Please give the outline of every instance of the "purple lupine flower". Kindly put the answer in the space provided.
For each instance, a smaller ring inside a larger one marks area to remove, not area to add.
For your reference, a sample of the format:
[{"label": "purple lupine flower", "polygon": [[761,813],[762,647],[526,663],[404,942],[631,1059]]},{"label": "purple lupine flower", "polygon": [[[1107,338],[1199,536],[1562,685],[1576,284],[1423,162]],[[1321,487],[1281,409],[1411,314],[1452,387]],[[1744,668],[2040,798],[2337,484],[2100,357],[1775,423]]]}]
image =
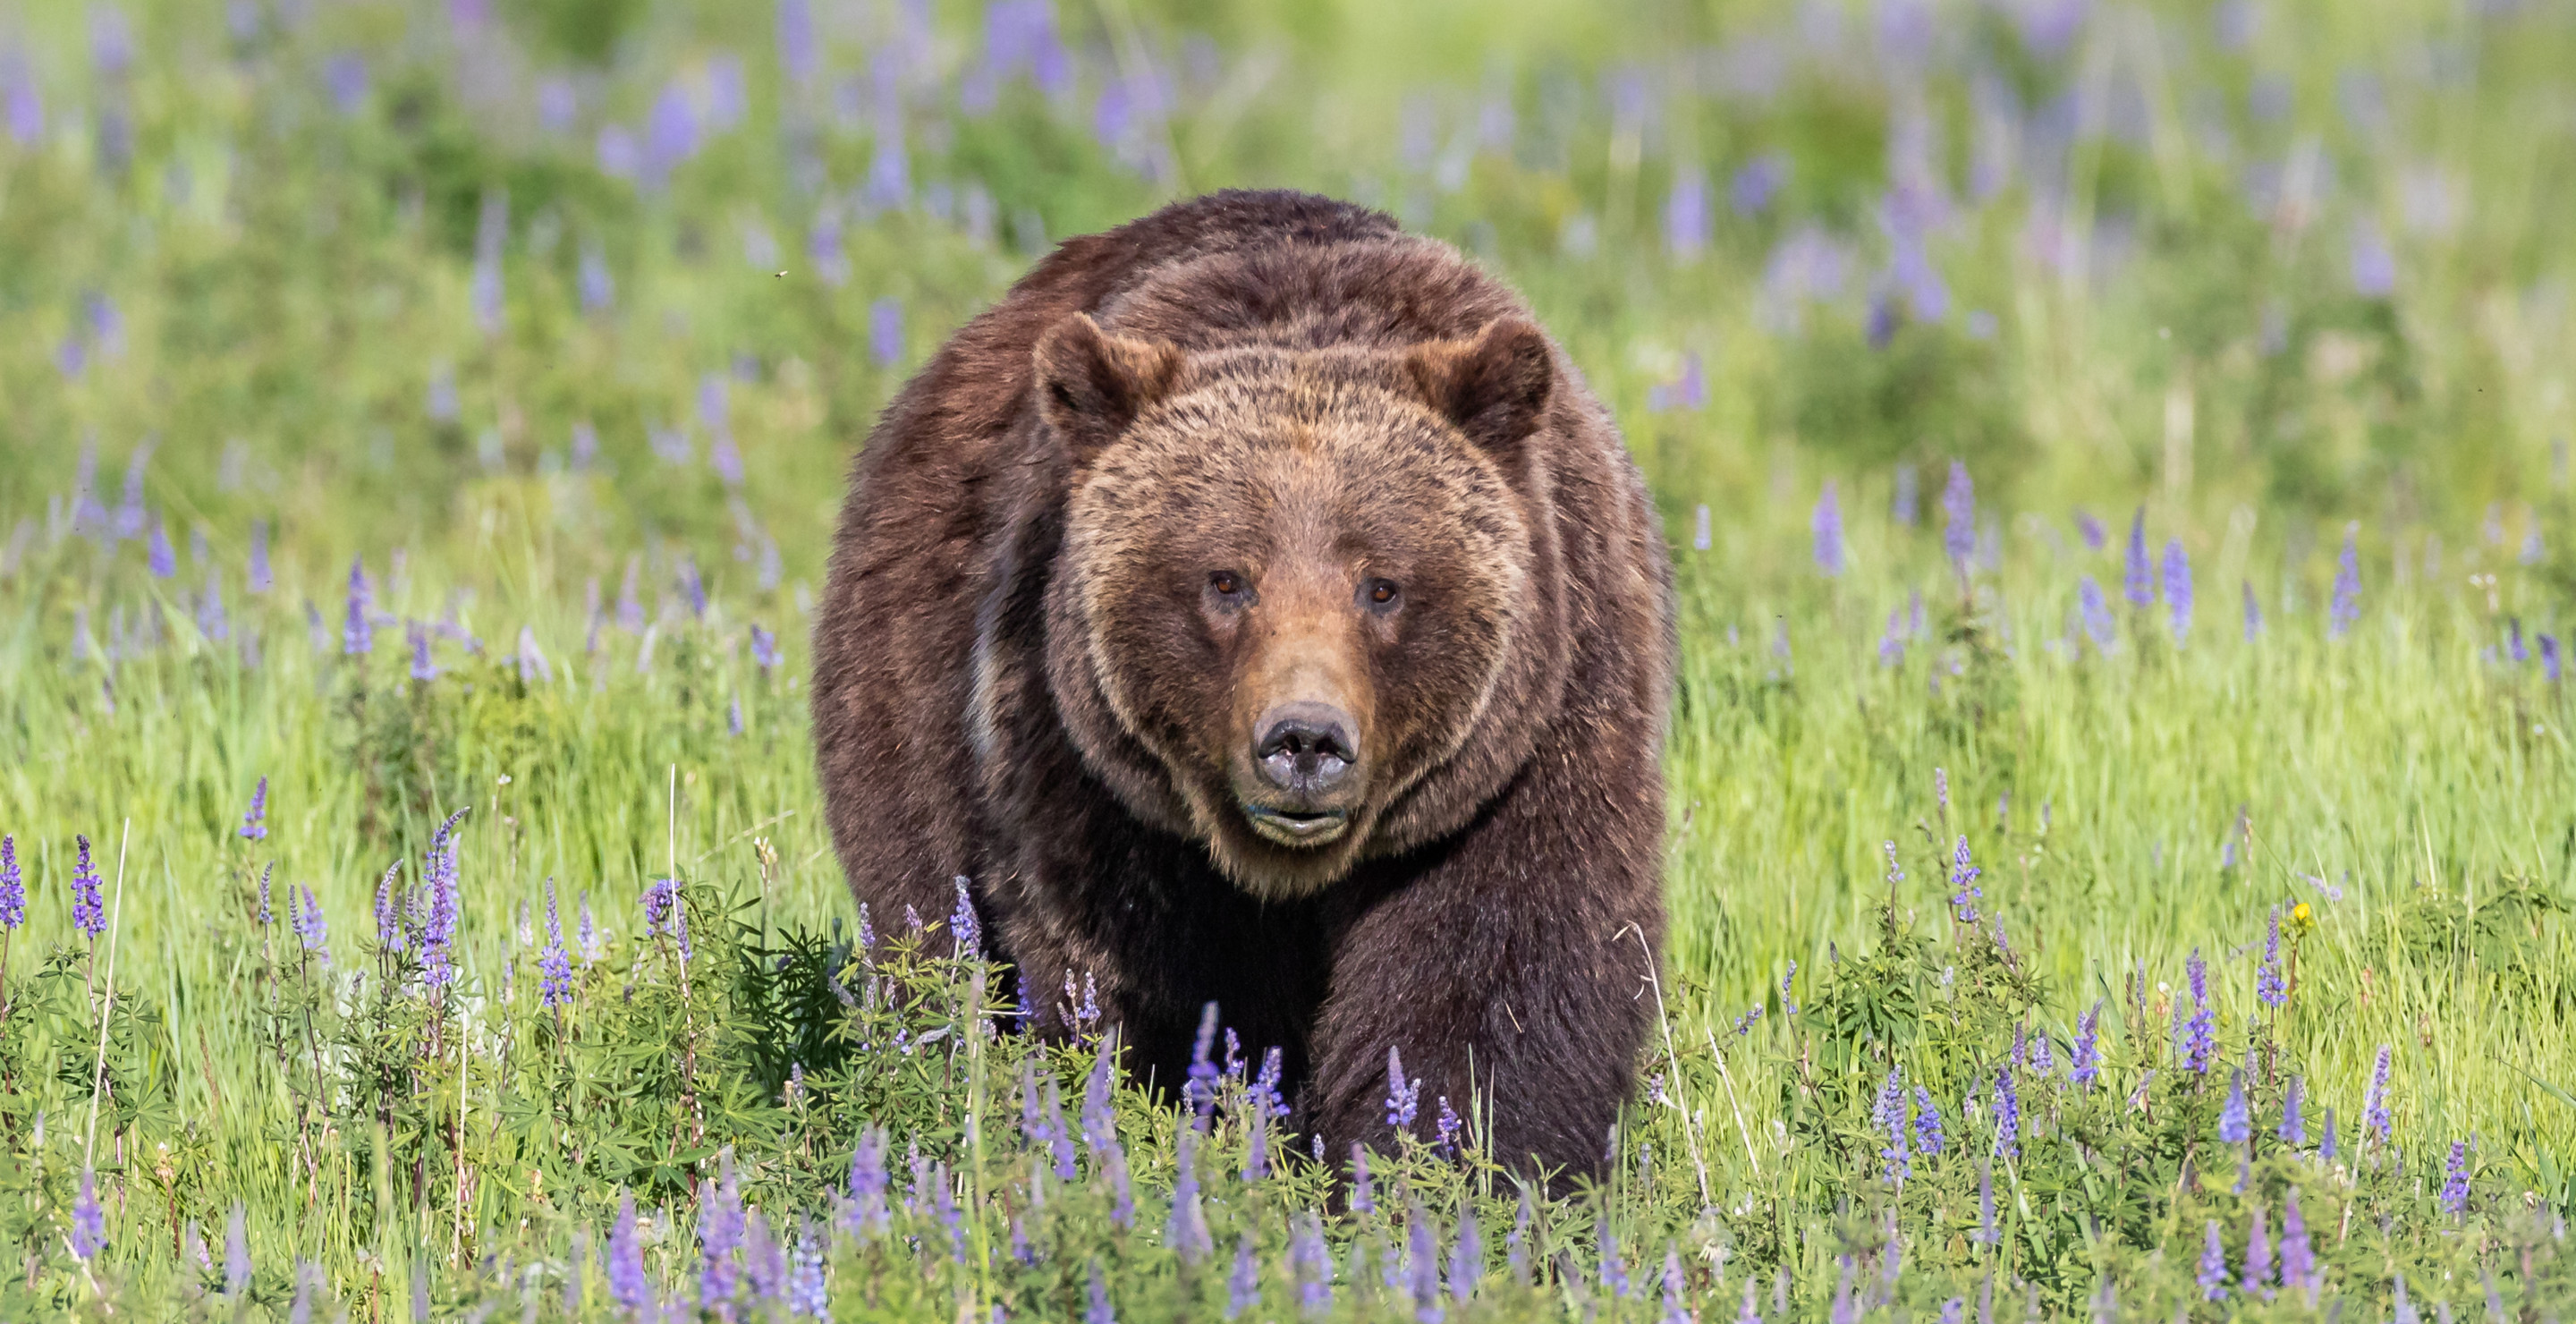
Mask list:
[{"label": "purple lupine flower", "polygon": [[2079,535],[2089,549],[2098,552],[2105,544],[2106,532],[2101,522],[2088,511],[2078,507],[2073,514]]},{"label": "purple lupine flower", "polygon": [[2468,1160],[2468,1148],[2465,1141],[2454,1140],[2445,1167],[2445,1177],[2439,1196],[2442,1207],[2455,1218],[2465,1217],[2470,1192]]},{"label": "purple lupine flower", "polygon": [[1686,1285],[1676,1247],[1669,1241],[1661,1279],[1662,1293],[1662,1313],[1659,1324],[1693,1324],[1694,1316],[1686,1306]]},{"label": "purple lupine flower", "polygon": [[1729,181],[1729,202],[1738,215],[1753,216],[1767,210],[1788,177],[1791,167],[1790,157],[1778,152],[1768,152],[1756,157],[1735,172]]},{"label": "purple lupine flower", "polygon": [[[275,863],[271,863],[264,868],[258,884],[256,914],[256,922],[264,929],[273,924],[270,884]],[[292,908],[292,897],[290,893],[290,911]]]},{"label": "purple lupine flower", "polygon": [[1085,1144],[1096,1157],[1117,1142],[1114,1113],[1111,1099],[1110,1056],[1103,1052],[1098,1057],[1086,1083],[1080,1118]]},{"label": "purple lupine flower", "polygon": [[2177,647],[2187,643],[2191,623],[2193,604],[2193,581],[2187,556],[2178,538],[2168,540],[2162,559],[2163,589],[2168,609],[2171,628]]},{"label": "purple lupine flower", "polygon": [[1190,1107],[1195,1125],[1203,1129],[1214,1108],[1221,1071],[1212,1058],[1218,1027],[1218,1005],[1211,1001],[1204,1004],[1184,1087],[1184,1096]]},{"label": "purple lupine flower", "polygon": [[[1409,1246],[1403,1266],[1414,1305],[1416,1324],[1442,1324],[1446,1312],[1441,1303],[1441,1267],[1439,1257],[1440,1234],[1436,1217],[1428,1213],[1417,1200],[1412,1206],[1407,1217]],[[1390,1272],[1398,1266],[1390,1264]]]},{"label": "purple lupine flower", "polygon": [[425,986],[434,991],[449,983],[455,974],[451,954],[459,917],[457,890],[457,853],[451,834],[468,810],[460,808],[434,832],[423,866],[428,895],[426,916],[421,926],[419,961]]},{"label": "purple lupine flower", "polygon": [[2537,636],[2538,650],[2545,679],[2552,684],[2559,683],[2562,671],[2560,641],[2554,634],[2542,633]]},{"label": "purple lupine flower", "polygon": [[778,1305],[782,1304],[788,1278],[788,1267],[785,1249],[773,1234],[764,1215],[755,1209],[746,1218],[742,1254],[743,1276],[754,1306],[768,1306],[773,1316]]},{"label": "purple lupine flower", "polygon": [[2320,1282],[2310,1237],[2300,1207],[2298,1191],[2295,1187],[2286,1192],[2280,1247],[2280,1280],[2283,1286],[2303,1290],[2313,1294]]},{"label": "purple lupine flower", "polygon": [[1260,1304],[1259,1267],[1252,1236],[1248,1232],[1241,1235],[1233,1267],[1227,1279],[1228,1300],[1222,1316],[1232,1321]]},{"label": "purple lupine flower", "polygon": [[2187,960],[2188,980],[2194,1008],[2185,1024],[2183,1049],[2184,1065],[2192,1072],[2206,1074],[2214,1058],[2214,1010],[2208,996],[2205,962],[2196,947]]},{"label": "purple lupine flower", "polygon": [[1254,1106],[1273,1118],[1286,1118],[1292,1111],[1282,1095],[1281,1086],[1284,1069],[1281,1048],[1272,1045],[1264,1054],[1262,1065],[1250,1088],[1250,1094]]},{"label": "purple lupine flower", "polygon": [[294,930],[304,951],[322,953],[327,964],[328,927],[326,919],[310,886],[301,887],[302,905],[300,910],[295,908],[292,893],[289,898],[291,915],[294,921]]},{"label": "purple lupine flower", "polygon": [[[596,242],[583,244],[578,264],[577,283],[581,306],[585,312],[595,314],[607,311],[613,306],[615,298],[615,282],[603,252]],[[610,133],[624,133],[612,127],[602,131],[602,156],[608,155],[606,150]]]},{"label": "purple lupine flower", "polygon": [[1663,220],[1668,257],[1680,262],[1694,262],[1707,248],[1711,232],[1709,188],[1705,174],[1696,163],[1686,163],[1678,169],[1665,205]]},{"label": "purple lupine flower", "polygon": [[2152,605],[2155,589],[2153,569],[2148,552],[2144,527],[2144,508],[2142,504],[2136,510],[2124,560],[2124,597],[2132,607],[2142,609]]},{"label": "purple lupine flower", "polygon": [[816,38],[810,0],[780,0],[775,17],[775,36],[780,64],[794,82],[804,84],[811,82],[819,67],[820,50]]},{"label": "purple lupine flower", "polygon": [[397,859],[381,878],[374,909],[379,947],[397,952],[403,948],[403,933],[393,885],[404,861]]},{"label": "purple lupine flower", "polygon": [[702,1199],[697,1220],[702,1253],[699,1279],[701,1308],[712,1307],[722,1314],[735,1295],[738,1279],[738,1258],[745,1232],[745,1218],[730,1148],[720,1154],[720,1176],[712,1195]]},{"label": "purple lupine flower", "polygon": [[156,520],[151,530],[148,560],[150,573],[157,579],[171,579],[176,573],[175,551],[167,535],[165,522]]},{"label": "purple lupine flower", "polygon": [[370,592],[361,557],[353,559],[347,590],[347,602],[342,644],[344,656],[364,656],[372,651],[372,627],[369,616]]},{"label": "purple lupine flower", "polygon": [[1975,509],[1973,483],[1964,462],[1953,460],[1942,496],[1942,506],[1945,518],[1944,549],[1953,564],[1964,576],[1975,549]]},{"label": "purple lupine flower", "polygon": [[904,350],[904,320],[902,303],[891,297],[882,297],[872,301],[869,311],[869,339],[871,360],[878,368],[889,368],[901,361]]},{"label": "purple lupine flower", "polygon": [[551,683],[551,668],[538,643],[530,626],[524,624],[518,636],[514,662],[519,680],[524,685],[533,684],[542,685]]},{"label": "purple lupine flower", "polygon": [[2280,966],[2280,912],[2277,903],[2270,910],[2263,960],[2258,969],[2256,996],[2267,1007],[2278,1008],[2286,1002],[2286,988]]},{"label": "purple lupine flower", "polygon": [[2225,1251],[2217,1221],[2209,1220],[2206,1225],[2205,1247],[2199,1262],[2196,1281],[2205,1300],[2222,1302],[2228,1295]]},{"label": "purple lupine flower", "polygon": [[2350,237],[2349,258],[2350,276],[2355,292],[2365,298],[2385,298],[2393,293],[2397,275],[2395,259],[2378,227],[2366,219],[2355,223]]},{"label": "purple lupine flower", "polygon": [[1116,1324],[1106,1281],[1100,1261],[1095,1257],[1089,1261],[1088,1272],[1087,1306],[1084,1316],[1084,1324]]},{"label": "purple lupine flower", "polygon": [[2283,1105],[2283,1116],[2276,1133],[2281,1142],[2294,1146],[2306,1143],[2306,1135],[2303,1116],[2304,1084],[2302,1075],[2292,1075],[2286,1086]]},{"label": "purple lupine flower", "polygon": [[1443,1157],[1455,1156],[1456,1142],[1463,1129],[1463,1121],[1455,1111],[1446,1095],[1442,1095],[1437,1098],[1438,1107],[1435,1126],[1434,1150]]},{"label": "purple lupine flower", "polygon": [[267,524],[263,521],[254,521],[251,528],[246,570],[246,592],[255,595],[264,595],[273,589],[274,583],[269,554]]},{"label": "purple lupine flower", "polygon": [[886,1139],[881,1128],[870,1127],[863,1132],[855,1149],[847,1185],[848,1202],[843,1226],[854,1236],[864,1239],[885,1234],[890,1229],[891,1211],[887,1198],[889,1178],[885,1162]]},{"label": "purple lupine flower", "polygon": [[956,897],[956,904],[949,921],[958,957],[981,957],[982,951],[980,923],[970,893],[970,879],[962,874],[952,878]]},{"label": "purple lupine flower", "polygon": [[673,880],[657,879],[650,882],[641,894],[639,899],[645,922],[645,936],[651,937],[665,930],[667,922],[677,904],[677,889]]},{"label": "purple lupine flower", "polygon": [[1212,1241],[1201,1204],[1199,1180],[1195,1170],[1195,1153],[1198,1131],[1185,1127],[1181,1132],[1176,1150],[1177,1171],[1165,1233],[1165,1244],[1171,1247],[1186,1265],[1195,1265],[1213,1251]]},{"label": "purple lupine flower", "polygon": [[1912,1175],[1907,1142],[1907,1111],[1905,1090],[1901,1082],[1901,1069],[1892,1067],[1878,1093],[1873,1112],[1876,1123],[1888,1135],[1888,1145],[1879,1152],[1885,1164],[1885,1177],[1892,1184],[1900,1186]]},{"label": "purple lupine flower", "polygon": [[1309,1213],[1296,1223],[1291,1239],[1289,1253],[1292,1275],[1296,1281],[1300,1311],[1310,1317],[1329,1312],[1332,1302],[1331,1282],[1333,1271],[1329,1250],[1322,1238],[1319,1215]]},{"label": "purple lupine flower", "polygon": [[2100,1069],[2099,1037],[2099,1018],[2103,1003],[2098,1000],[2091,1008],[2079,1016],[2071,1063],[2071,1079],[2081,1088],[2089,1089],[2098,1077]]},{"label": "purple lupine flower", "polygon": [[756,622],[750,628],[750,642],[751,656],[764,675],[775,669],[780,663],[781,657],[774,634]]},{"label": "purple lupine flower", "polygon": [[1944,1151],[1946,1142],[1940,1114],[1933,1098],[1925,1087],[1917,1085],[1914,1090],[1916,1106],[1914,1121],[1914,1148],[1926,1157],[1936,1157]]},{"label": "purple lupine flower", "polygon": [[427,683],[441,674],[432,657],[432,645],[428,627],[418,620],[405,623],[411,654],[409,676],[414,682]]},{"label": "purple lupine flower", "polygon": [[1982,898],[1982,891],[1974,885],[1983,871],[1972,863],[1970,846],[1962,834],[1957,838],[1950,881],[1953,891],[1950,900],[1956,922],[1973,927],[1979,920],[1973,902]]},{"label": "purple lupine flower", "polygon": [[676,81],[667,85],[653,103],[646,122],[644,147],[639,176],[647,191],[657,192],[667,183],[670,173],[696,153],[699,131],[696,115],[685,89]]},{"label": "purple lupine flower", "polygon": [[640,1316],[653,1304],[654,1295],[647,1275],[637,1228],[637,1218],[632,1194],[622,1194],[616,1219],[604,1251],[604,1273],[611,1296],[630,1313]]},{"label": "purple lupine flower", "polygon": [[1418,1077],[1408,1082],[1405,1078],[1398,1048],[1390,1044],[1388,1059],[1387,1125],[1400,1130],[1409,1130],[1415,1120],[1422,1081]]},{"label": "purple lupine flower", "polygon": [[265,824],[268,783],[267,777],[263,774],[257,782],[241,827],[237,831],[237,835],[246,840],[265,840],[269,832]]},{"label": "purple lupine flower", "polygon": [[226,1295],[237,1304],[243,1300],[253,1276],[253,1266],[248,1247],[246,1227],[246,1205],[237,1199],[228,1212],[225,1255],[225,1273]]},{"label": "purple lupine flower", "polygon": [[12,932],[21,927],[25,916],[25,893],[22,874],[17,858],[13,835],[0,835],[0,933]]},{"label": "purple lupine flower", "polygon": [[1136,1217],[1129,1171],[1123,1147],[1117,1143],[1113,1135],[1105,1154],[1103,1169],[1109,1181],[1113,1196],[1111,1218],[1112,1224],[1123,1231],[1132,1229]]},{"label": "purple lupine flower", "polygon": [[1624,1299],[1630,1295],[1632,1284],[1606,1214],[1597,1225],[1597,1237],[1600,1255],[1600,1282],[1615,1297]]},{"label": "purple lupine flower", "polygon": [[2249,581],[2242,581],[2243,637],[2247,643],[2254,643],[2262,633],[2264,622],[2256,597]]},{"label": "purple lupine flower", "polygon": [[541,982],[541,1006],[557,1009],[571,1001],[571,961],[565,946],[554,881],[550,877],[546,883],[547,900],[546,915],[548,943],[540,958]]},{"label": "purple lupine flower", "polygon": [[831,1323],[830,1299],[825,1238],[813,1231],[810,1225],[796,1245],[786,1291],[787,1310],[791,1317],[815,1319],[823,1324]]},{"label": "purple lupine flower", "polygon": [[1792,996],[1792,987],[1797,970],[1797,963],[1792,959],[1787,964],[1787,968],[1780,981],[1780,997],[1784,1015],[1796,1015],[1799,1009]]},{"label": "purple lupine flower", "polygon": [[1354,1142],[1351,1147],[1352,1171],[1352,1192],[1349,1208],[1353,1213],[1364,1214],[1374,1212],[1373,1187],[1367,1159],[1368,1151],[1362,1143]]},{"label": "purple lupine flower", "polygon": [[2269,1283],[2272,1270],[2272,1249],[2266,1215],[2262,1207],[2258,1204],[2252,1209],[2249,1236],[2240,1291],[2247,1296],[2259,1295],[2268,1300],[2273,1295]]},{"label": "purple lupine flower", "polygon": [[84,1261],[92,1260],[105,1245],[104,1215],[96,1195],[94,1172],[86,1163],[82,1171],[77,1197],[72,1207],[69,1247],[75,1256]]},{"label": "purple lupine flower", "polygon": [[1996,1149],[2009,1159],[2018,1158],[2021,1109],[2011,1067],[2007,1065],[1997,1069],[1993,1107],[1997,1128]]},{"label": "purple lupine flower", "polygon": [[2320,1159],[2331,1165],[2336,1159],[2338,1150],[2336,1111],[2329,1107],[2324,1110],[2322,1135],[2320,1139],[2319,1154]]},{"label": "purple lupine flower", "polygon": [[2081,581],[2079,587],[2079,614],[2082,625],[2098,654],[2106,655],[2113,650],[2116,640],[2116,625],[2103,591],[2093,577],[2087,575]]},{"label": "purple lupine flower", "polygon": [[17,77],[6,80],[5,113],[11,138],[22,147],[33,145],[43,134],[45,117],[42,97],[33,77],[21,68]]},{"label": "purple lupine flower", "polygon": [[2240,1068],[2231,1071],[2229,1094],[2222,1108],[2219,1123],[2219,1139],[2227,1145],[2242,1145],[2250,1139],[2251,1123],[2244,1071]]},{"label": "purple lupine flower", "polygon": [[2378,1049],[2372,1074],[2365,1096],[2364,1130],[2376,1135],[2383,1144],[2391,1138],[2392,1119],[2389,1106],[2388,1089],[2392,1063],[2391,1047],[2384,1043]]},{"label": "purple lupine flower", "polygon": [[1844,568],[1844,536],[1836,482],[1828,480],[1814,509],[1812,521],[1815,561],[1821,573],[1828,577],[1840,577]]},{"label": "purple lupine flower", "polygon": [[225,642],[230,638],[228,620],[222,600],[220,571],[210,567],[208,571],[206,587],[197,604],[195,619],[200,634],[210,642]]},{"label": "purple lupine flower", "polygon": [[2342,639],[2360,616],[2359,599],[2360,585],[2357,550],[2358,522],[2348,523],[2338,562],[2338,570],[2333,586],[2329,609],[2329,638]]},{"label": "purple lupine flower", "polygon": [[693,617],[702,620],[706,614],[708,602],[703,579],[692,556],[684,555],[678,563],[677,574],[683,597],[689,604]]},{"label": "purple lupine flower", "polygon": [[1450,1253],[1448,1272],[1450,1292],[1453,1302],[1463,1305],[1471,1299],[1484,1272],[1484,1255],[1480,1232],[1472,1206],[1462,1206],[1456,1238]]},{"label": "purple lupine flower", "polygon": [[93,942],[106,928],[106,918],[101,879],[93,865],[90,840],[84,835],[76,835],[77,857],[71,885],[74,899],[73,920],[76,930]]}]

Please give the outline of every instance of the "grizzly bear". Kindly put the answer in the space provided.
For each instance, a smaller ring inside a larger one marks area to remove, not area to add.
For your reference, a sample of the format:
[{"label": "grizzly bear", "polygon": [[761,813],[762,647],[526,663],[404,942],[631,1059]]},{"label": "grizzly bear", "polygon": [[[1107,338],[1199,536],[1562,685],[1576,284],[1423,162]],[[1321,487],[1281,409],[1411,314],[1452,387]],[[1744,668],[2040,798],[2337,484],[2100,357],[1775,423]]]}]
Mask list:
[{"label": "grizzly bear", "polygon": [[[1483,1120],[1473,1139],[1522,1170],[1596,1171],[1653,1018],[1664,806],[1659,759],[1674,652],[1671,564],[1654,507],[1610,417],[1516,295],[1441,243],[1406,235],[1383,214],[1295,192],[1220,192],[1063,245],[952,338],[889,405],[855,464],[814,635],[813,722],[829,824],[853,893],[878,916],[948,914],[957,882],[970,887],[987,953],[1015,968],[1023,1017],[1041,1034],[1114,1026],[1133,1072],[1168,1089],[1185,1079],[1203,1006],[1213,1001],[1253,1057],[1278,1047],[1296,1124],[1326,1151],[1431,1131],[1442,1108]],[[1390,1106],[1392,1049],[1417,1102]]]}]

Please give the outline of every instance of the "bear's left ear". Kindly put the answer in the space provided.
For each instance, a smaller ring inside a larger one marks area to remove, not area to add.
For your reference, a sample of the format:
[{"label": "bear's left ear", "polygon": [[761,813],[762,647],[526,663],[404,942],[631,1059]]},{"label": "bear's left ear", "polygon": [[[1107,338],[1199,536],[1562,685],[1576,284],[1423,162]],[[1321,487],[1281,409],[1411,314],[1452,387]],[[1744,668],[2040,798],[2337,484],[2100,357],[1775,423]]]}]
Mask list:
[{"label": "bear's left ear", "polygon": [[1518,460],[1521,444],[1537,429],[1554,385],[1554,359],[1544,332],[1521,317],[1504,317],[1491,322],[1473,339],[1430,342],[1412,349],[1405,367],[1421,396],[1475,442],[1506,462]]},{"label": "bear's left ear", "polygon": [[1037,391],[1043,416],[1063,440],[1076,467],[1086,465],[1123,432],[1145,408],[1169,393],[1183,361],[1180,352],[1170,344],[1138,340],[1105,332],[1088,314],[1075,313],[1059,321],[1040,338],[1034,352]]}]

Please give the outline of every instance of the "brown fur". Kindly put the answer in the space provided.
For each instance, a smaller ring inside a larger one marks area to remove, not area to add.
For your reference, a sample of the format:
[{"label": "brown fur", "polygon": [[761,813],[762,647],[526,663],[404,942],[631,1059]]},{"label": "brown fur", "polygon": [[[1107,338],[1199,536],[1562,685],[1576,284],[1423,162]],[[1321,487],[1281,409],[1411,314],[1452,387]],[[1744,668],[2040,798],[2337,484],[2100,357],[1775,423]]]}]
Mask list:
[{"label": "brown fur", "polygon": [[[1654,512],[1609,418],[1515,296],[1440,244],[1403,235],[1384,216],[1303,194],[1222,192],[1063,246],[951,341],[890,406],[857,464],[815,636],[814,721],[830,824],[854,893],[879,916],[947,913],[953,876],[970,877],[994,955],[1017,966],[1040,1029],[1063,1032],[1067,981],[1089,980],[1146,1075],[1178,1083],[1202,1003],[1214,1000],[1249,1048],[1281,1047],[1301,1124],[1333,1145],[1387,1139],[1388,1049],[1422,1085],[1422,1131],[1445,1096],[1462,1116],[1486,1100],[1494,1150],[1516,1163],[1594,1170],[1652,1016],[1643,988],[1660,947],[1661,743],[1672,646],[1670,571]],[[1321,845],[1280,845],[1245,808],[1278,798],[1256,766],[1260,722],[1284,699],[1325,700],[1355,728],[1349,778],[1282,811],[1342,815],[1342,834]]]}]

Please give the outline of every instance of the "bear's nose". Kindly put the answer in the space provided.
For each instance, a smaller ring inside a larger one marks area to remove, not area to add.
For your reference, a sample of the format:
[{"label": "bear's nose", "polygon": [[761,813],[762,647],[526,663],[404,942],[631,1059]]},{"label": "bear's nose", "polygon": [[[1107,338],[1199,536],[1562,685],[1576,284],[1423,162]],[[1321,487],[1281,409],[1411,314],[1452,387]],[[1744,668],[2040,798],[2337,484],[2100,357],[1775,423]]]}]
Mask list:
[{"label": "bear's nose", "polygon": [[1275,706],[1258,722],[1255,761],[1264,779],[1282,791],[1305,794],[1325,793],[1344,780],[1359,757],[1351,717],[1337,707],[1322,702],[1300,701]]}]

